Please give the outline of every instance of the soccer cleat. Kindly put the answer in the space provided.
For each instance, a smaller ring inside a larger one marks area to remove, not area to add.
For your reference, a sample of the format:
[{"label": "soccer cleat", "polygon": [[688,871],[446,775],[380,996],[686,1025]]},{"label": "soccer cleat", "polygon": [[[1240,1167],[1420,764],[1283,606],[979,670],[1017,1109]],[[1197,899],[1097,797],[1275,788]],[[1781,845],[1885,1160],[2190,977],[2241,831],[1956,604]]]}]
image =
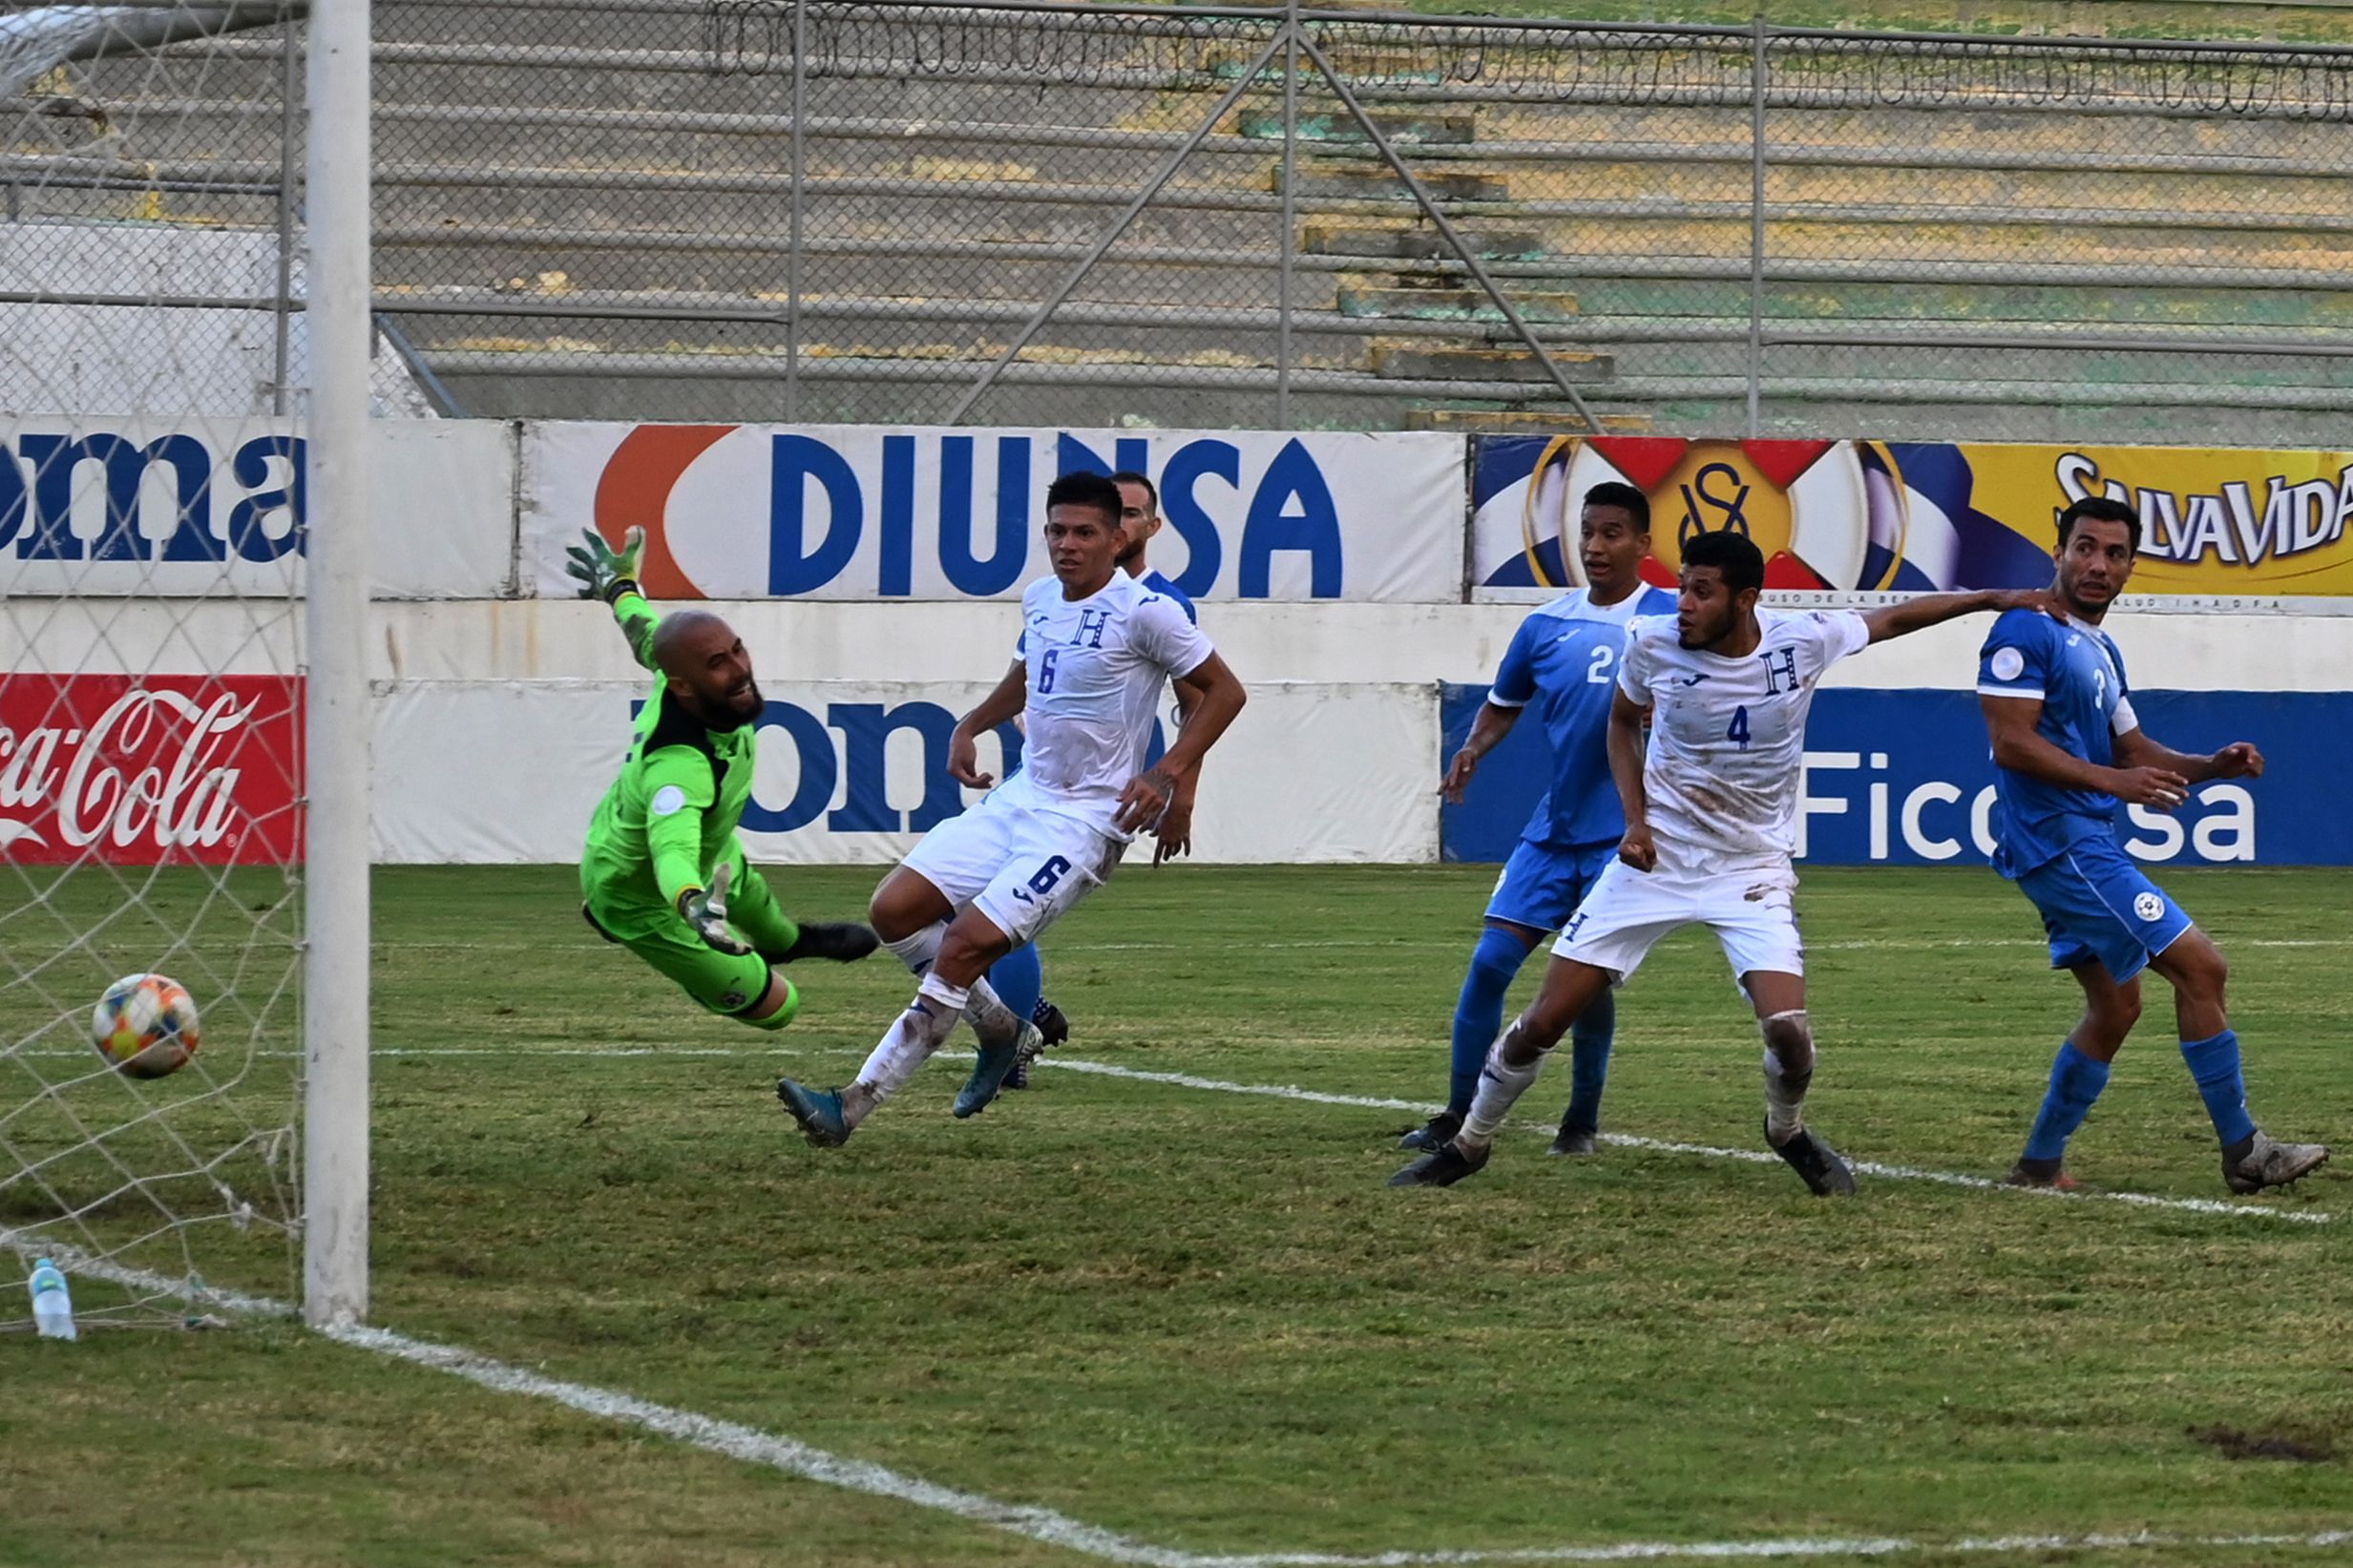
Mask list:
[{"label": "soccer cleat", "polygon": [[1442,1147],[1452,1140],[1461,1126],[1461,1118],[1450,1112],[1442,1112],[1431,1118],[1424,1126],[1408,1131],[1400,1138],[1397,1147],[1424,1151],[1433,1151]]},{"label": "soccer cleat", "polygon": [[1463,1150],[1458,1143],[1450,1140],[1426,1153],[1393,1176],[1387,1183],[1393,1187],[1427,1186],[1449,1186],[1483,1168],[1488,1161],[1491,1147],[1482,1145],[1475,1153]]},{"label": "soccer cleat", "polygon": [[2329,1159],[2330,1151],[2325,1145],[2278,1142],[2259,1130],[2254,1133],[2245,1151],[2235,1158],[2226,1150],[2223,1157],[2223,1174],[2231,1191],[2244,1196],[2269,1187],[2288,1185],[2320,1167]]},{"label": "soccer cleat", "polygon": [[799,926],[799,934],[793,945],[771,961],[779,963],[790,963],[804,958],[816,957],[841,962],[856,961],[872,953],[879,944],[878,936],[869,926],[856,923],[811,923]]},{"label": "soccer cleat", "polygon": [[2002,1183],[2012,1187],[2071,1192],[2079,1189],[2079,1181],[2064,1171],[2060,1158],[2033,1159],[2021,1157]]},{"label": "soccer cleat", "polygon": [[777,1096],[799,1124],[804,1135],[811,1144],[821,1147],[837,1147],[846,1142],[853,1130],[845,1116],[841,1091],[812,1091],[788,1078],[779,1078],[776,1090]]},{"label": "soccer cleat", "polygon": [[1037,1025],[1042,1038],[1040,1050],[1066,1043],[1070,1035],[1070,1027],[1066,1017],[1059,1007],[1049,1000],[1041,996],[1032,1011],[1031,1021]]},{"label": "soccer cleat", "polygon": [[1767,1145],[1798,1174],[1816,1196],[1851,1195],[1857,1191],[1856,1180],[1838,1153],[1809,1129],[1801,1127],[1787,1143],[1774,1144],[1768,1125],[1766,1137]]},{"label": "soccer cleat", "polygon": [[1579,1157],[1592,1155],[1597,1149],[1597,1130],[1592,1126],[1571,1121],[1565,1118],[1546,1152],[1549,1157]]},{"label": "soccer cleat", "polygon": [[957,1119],[976,1116],[998,1097],[1014,1068],[1020,1060],[1024,1050],[1039,1038],[1039,1031],[1033,1023],[1021,1022],[1013,1039],[998,1047],[982,1047],[971,1076],[957,1094],[951,1110]]}]

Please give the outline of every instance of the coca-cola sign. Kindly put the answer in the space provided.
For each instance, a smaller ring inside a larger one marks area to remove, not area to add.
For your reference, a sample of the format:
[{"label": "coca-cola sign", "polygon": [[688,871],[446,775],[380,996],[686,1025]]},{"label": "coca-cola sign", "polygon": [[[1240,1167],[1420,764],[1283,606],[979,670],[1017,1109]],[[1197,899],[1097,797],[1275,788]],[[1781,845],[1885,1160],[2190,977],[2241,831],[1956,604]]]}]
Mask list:
[{"label": "coca-cola sign", "polygon": [[68,864],[87,859],[123,865],[194,862],[211,864],[285,864],[300,855],[301,680],[274,676],[83,676],[11,674],[0,678],[0,858],[31,864]]}]

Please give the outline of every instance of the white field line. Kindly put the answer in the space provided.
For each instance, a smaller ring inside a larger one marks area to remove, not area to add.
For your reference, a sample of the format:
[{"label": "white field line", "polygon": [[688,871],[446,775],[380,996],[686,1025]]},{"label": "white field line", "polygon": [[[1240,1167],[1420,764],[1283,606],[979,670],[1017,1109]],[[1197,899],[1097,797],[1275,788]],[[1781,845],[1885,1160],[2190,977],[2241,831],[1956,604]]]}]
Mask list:
[{"label": "white field line", "polygon": [[[1851,1169],[1861,1174],[2031,1198],[2101,1202],[2249,1219],[2320,1224],[2334,1223],[2333,1213],[2216,1200],[2168,1197],[2130,1192],[2014,1188],[1984,1176],[1862,1160],[1850,1160]],[[1180,1073],[1149,1071],[1050,1055],[1038,1058],[1040,1065],[1086,1074],[1215,1092],[1362,1108],[1394,1110],[1427,1118],[1436,1108],[1427,1102],[1316,1091],[1290,1085],[1255,1085]],[[768,1056],[817,1056],[857,1055],[860,1047],[785,1047],[765,1045],[743,1050],[705,1047],[452,1048],[389,1049],[371,1053],[377,1058],[698,1057],[752,1060]],[[1767,1150],[1724,1147],[1604,1132],[1598,1136],[1600,1142],[1623,1147],[1775,1165],[1779,1158]],[[18,1051],[15,1056],[79,1058],[86,1054],[69,1050]],[[1514,1125],[1550,1135],[1551,1127],[1523,1122]]]},{"label": "white field line", "polygon": [[[2330,1223],[2334,1216],[2325,1212],[2277,1208],[2262,1204],[2102,1191],[2013,1188],[1983,1176],[1857,1160],[1849,1162],[1857,1173],[2029,1197],[2078,1202],[2106,1202],[2187,1212],[2311,1223]],[[1039,1065],[1088,1074],[1217,1092],[1429,1115],[1436,1109],[1425,1102],[1331,1093],[1286,1085],[1254,1085],[1176,1073],[1151,1072],[1089,1060],[1060,1058],[1051,1055],[1039,1057]],[[1616,1146],[1777,1165],[1779,1157],[1764,1149],[1736,1149],[1603,1132],[1598,1140]],[[1554,1128],[1523,1122],[1513,1124],[1549,1136]]]},{"label": "white field line", "polygon": [[[840,1455],[785,1436],[594,1386],[561,1381],[469,1350],[373,1328],[350,1326],[319,1330],[336,1343],[456,1376],[492,1391],[547,1400],[587,1415],[648,1431],[713,1453],[845,1490],[909,1503],[1066,1549],[1097,1560],[1152,1568],[1395,1568],[1481,1563],[1769,1560],[1880,1558],[1925,1552],[1982,1554],[2166,1548],[2322,1548],[2353,1543],[2353,1531],[2203,1537],[2162,1534],[2008,1536],[1941,1542],[1902,1537],[1823,1537],[1697,1542],[1644,1541],[1534,1548],[1350,1554],[1309,1552],[1204,1555],[1158,1545],[1080,1521],[1049,1509],[1011,1503],[933,1483],[874,1463]],[[157,1296],[181,1296],[236,1314],[284,1318],[298,1315],[287,1302],[191,1285],[2,1228],[0,1246],[24,1256],[50,1255],[67,1271]]]},{"label": "white field line", "polygon": [[[2003,1554],[2189,1547],[2320,1549],[2353,1543],[2353,1530],[2231,1536],[2183,1536],[2151,1532],[2073,1536],[2022,1535],[1941,1541],[1891,1537],[1788,1538],[1689,1542],[1640,1541],[1534,1548],[1346,1554],[1305,1552],[1205,1555],[1159,1545],[1091,1525],[1042,1507],[1016,1504],[932,1483],[872,1462],[851,1458],[778,1434],[597,1387],[561,1381],[475,1352],[373,1328],[347,1327],[320,1330],[336,1343],[457,1377],[492,1391],[545,1400],[591,1416],[651,1432],[715,1454],[845,1490],[901,1501],[1056,1546],[1097,1560],[1150,1568],[1416,1568],[1497,1563],[1769,1560],[1885,1558],[1916,1553]],[[46,1253],[71,1273],[158,1296],[188,1296],[208,1307],[245,1316],[296,1317],[290,1303],[200,1286],[8,1230],[0,1230],[0,1246],[27,1257]]]}]

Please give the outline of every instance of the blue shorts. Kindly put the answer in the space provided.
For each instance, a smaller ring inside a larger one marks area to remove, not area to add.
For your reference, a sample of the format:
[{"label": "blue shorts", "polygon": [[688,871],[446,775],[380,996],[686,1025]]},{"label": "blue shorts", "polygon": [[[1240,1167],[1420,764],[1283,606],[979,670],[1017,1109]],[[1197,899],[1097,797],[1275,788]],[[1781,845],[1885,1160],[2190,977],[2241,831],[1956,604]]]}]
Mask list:
[{"label": "blue shorts", "polygon": [[2074,843],[2056,858],[2017,878],[2018,885],[2041,912],[2048,938],[2051,967],[2071,969],[2097,959],[2118,983],[2132,978],[2194,924],[2173,900],[2146,877],[2114,838],[2102,835]]},{"label": "blue shorts", "polygon": [[1603,869],[1616,858],[1616,844],[1576,848],[1533,844],[1523,841],[1517,845],[1497,880],[1485,916],[1545,932],[1559,930],[1582,901]]}]

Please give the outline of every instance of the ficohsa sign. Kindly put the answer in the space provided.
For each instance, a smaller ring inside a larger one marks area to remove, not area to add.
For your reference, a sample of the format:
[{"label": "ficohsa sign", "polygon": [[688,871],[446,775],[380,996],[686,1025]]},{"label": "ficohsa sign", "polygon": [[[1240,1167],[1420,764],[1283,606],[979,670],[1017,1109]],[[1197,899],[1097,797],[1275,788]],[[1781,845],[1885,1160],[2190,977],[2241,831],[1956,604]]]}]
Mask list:
[{"label": "ficohsa sign", "polygon": [[1040,535],[1045,489],[1062,471],[1142,470],[1159,486],[1166,527],[1154,546],[1153,563],[1195,597],[1448,602],[1460,598],[1464,493],[1460,440],[1431,433],[1153,432],[584,424],[535,426],[525,431],[526,544],[537,593],[563,597],[578,587],[563,574],[564,550],[591,526],[617,542],[633,525],[647,530],[646,588],[656,598],[1009,598],[1048,570]]}]

